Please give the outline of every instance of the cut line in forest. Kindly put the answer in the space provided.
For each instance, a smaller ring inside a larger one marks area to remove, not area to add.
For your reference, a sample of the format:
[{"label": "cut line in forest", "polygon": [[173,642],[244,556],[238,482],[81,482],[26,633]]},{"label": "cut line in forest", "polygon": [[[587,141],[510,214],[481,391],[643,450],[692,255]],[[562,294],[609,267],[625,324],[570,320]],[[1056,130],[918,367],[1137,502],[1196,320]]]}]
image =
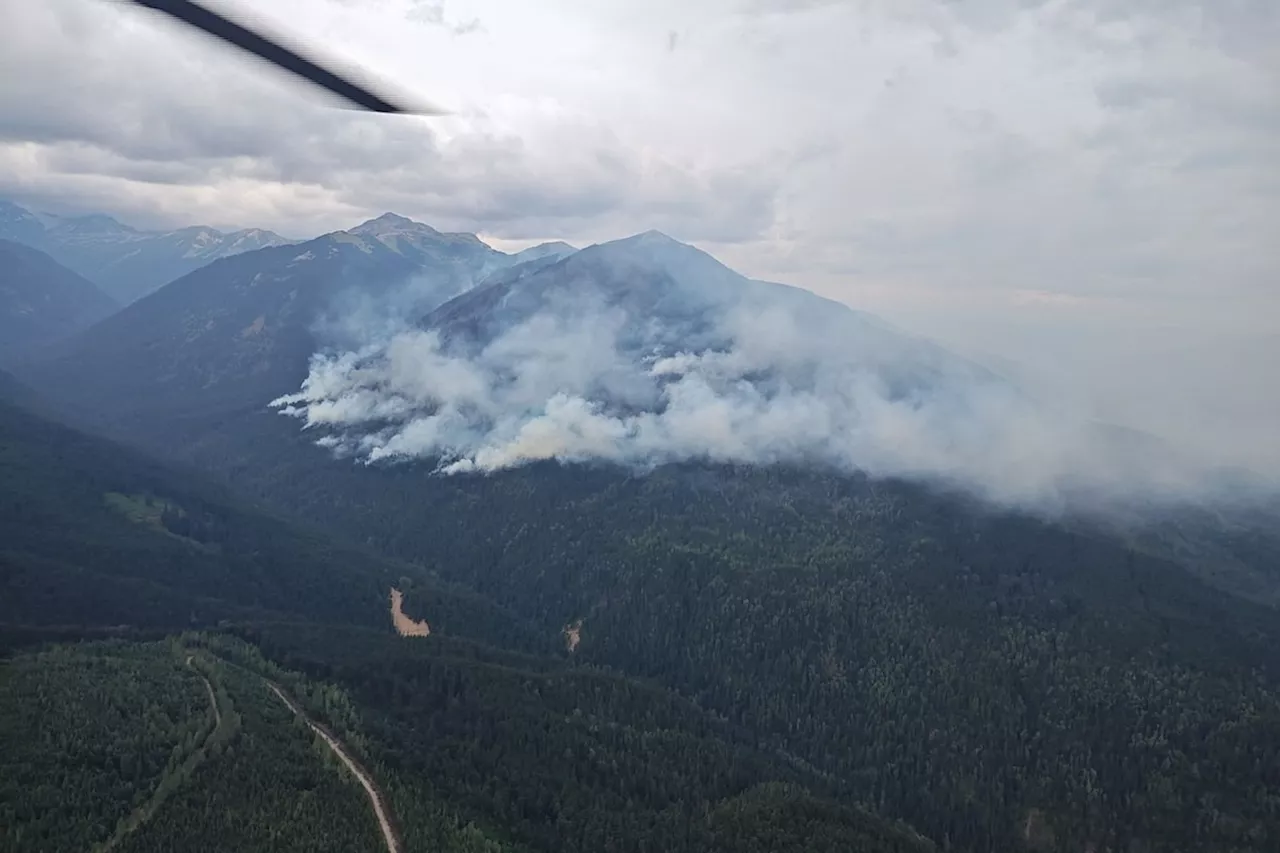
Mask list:
[{"label": "cut line in forest", "polygon": [[[222,718],[221,711],[218,705],[215,692],[213,687],[207,676],[198,670],[195,670],[203,682],[207,692],[214,715],[215,721],[215,729],[222,725]],[[194,655],[188,655],[186,659],[187,666],[195,669],[193,662]]]},{"label": "cut line in forest", "polygon": [[212,684],[207,675],[195,666],[193,654],[185,657],[185,665],[195,672],[204,685],[213,714],[214,725],[207,736],[192,751],[175,771],[161,778],[151,796],[118,824],[110,839],[94,848],[99,853],[106,853],[116,847],[127,835],[136,830],[154,816],[164,802],[182,780],[188,779],[205,758],[207,748],[214,738],[224,733],[224,719]]}]

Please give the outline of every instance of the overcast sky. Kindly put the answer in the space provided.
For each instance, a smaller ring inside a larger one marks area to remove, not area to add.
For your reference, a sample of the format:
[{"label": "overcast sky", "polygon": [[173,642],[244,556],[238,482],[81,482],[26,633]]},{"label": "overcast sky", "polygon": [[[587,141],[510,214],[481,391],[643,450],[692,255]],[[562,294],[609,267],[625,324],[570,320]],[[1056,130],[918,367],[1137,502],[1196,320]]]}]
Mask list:
[{"label": "overcast sky", "polygon": [[1140,425],[1177,422],[1194,438],[1280,453],[1280,72],[1280,5],[1272,0],[460,0],[245,0],[220,6],[247,11],[454,113],[448,118],[371,117],[340,109],[200,39],[105,0],[0,0],[0,195],[52,210],[102,210],[139,225],[261,226],[302,237],[392,210],[447,229],[474,230],[501,248],[554,238],[582,244],[654,228],[701,246],[744,273],[806,286],[964,349],[1014,361],[1103,401],[1107,414]]}]

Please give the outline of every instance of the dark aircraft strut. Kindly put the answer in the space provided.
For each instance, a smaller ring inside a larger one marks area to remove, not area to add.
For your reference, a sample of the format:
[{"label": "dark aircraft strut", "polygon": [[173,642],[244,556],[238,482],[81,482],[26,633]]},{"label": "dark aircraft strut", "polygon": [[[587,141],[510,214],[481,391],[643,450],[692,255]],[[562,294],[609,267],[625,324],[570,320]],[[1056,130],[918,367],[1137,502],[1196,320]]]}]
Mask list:
[{"label": "dark aircraft strut", "polygon": [[440,114],[437,110],[409,106],[405,103],[374,92],[368,85],[357,82],[330,69],[265,35],[230,19],[193,0],[129,0],[137,5],[156,10],[245,51],[318,86],[362,109],[382,113]]}]

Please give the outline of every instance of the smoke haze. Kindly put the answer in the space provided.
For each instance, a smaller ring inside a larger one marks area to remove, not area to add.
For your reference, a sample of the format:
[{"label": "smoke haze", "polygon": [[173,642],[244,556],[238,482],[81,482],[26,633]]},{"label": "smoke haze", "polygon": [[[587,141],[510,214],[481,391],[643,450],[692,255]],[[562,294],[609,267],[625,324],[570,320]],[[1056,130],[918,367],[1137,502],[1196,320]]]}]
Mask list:
[{"label": "smoke haze", "polygon": [[301,391],[273,402],[282,412],[301,419],[335,453],[365,461],[429,460],[440,475],[496,471],[540,460],[601,461],[642,469],[675,461],[821,464],[960,487],[994,502],[1055,510],[1080,497],[1160,499],[1187,495],[1209,486],[1208,470],[1174,454],[1154,438],[1105,428],[1048,401],[1033,398],[1002,377],[858,312],[798,289],[744,279],[698,251],[657,234],[589,248],[563,262],[466,293],[414,325],[393,311],[355,314],[366,334],[362,345],[317,353]]}]

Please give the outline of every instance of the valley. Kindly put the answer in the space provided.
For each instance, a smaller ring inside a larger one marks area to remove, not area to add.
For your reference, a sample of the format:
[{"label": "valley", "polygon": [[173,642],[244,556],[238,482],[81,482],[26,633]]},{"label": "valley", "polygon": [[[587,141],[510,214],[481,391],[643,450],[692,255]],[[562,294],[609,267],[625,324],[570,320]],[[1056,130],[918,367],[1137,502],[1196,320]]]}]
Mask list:
[{"label": "valley", "polygon": [[[347,231],[224,257],[17,361],[0,383],[0,730],[8,737],[0,809],[13,849],[167,850],[207,837],[238,850],[388,849],[477,853],[955,851],[1266,851],[1280,838],[1280,661],[1275,604],[1280,562],[1265,503],[1246,511],[1146,500],[1144,488],[1171,458],[1139,437],[1085,429],[1064,443],[1009,382],[867,316],[795,289],[742,277],[704,253],[653,232],[578,250],[556,243],[512,255],[389,213]],[[32,737],[36,711],[58,695],[98,704],[60,738]],[[38,770],[51,767],[74,790],[56,827],[38,815],[51,795]],[[1012,422],[1031,431],[1045,458],[1022,454]],[[136,705],[149,723],[137,730],[121,713]]]}]

